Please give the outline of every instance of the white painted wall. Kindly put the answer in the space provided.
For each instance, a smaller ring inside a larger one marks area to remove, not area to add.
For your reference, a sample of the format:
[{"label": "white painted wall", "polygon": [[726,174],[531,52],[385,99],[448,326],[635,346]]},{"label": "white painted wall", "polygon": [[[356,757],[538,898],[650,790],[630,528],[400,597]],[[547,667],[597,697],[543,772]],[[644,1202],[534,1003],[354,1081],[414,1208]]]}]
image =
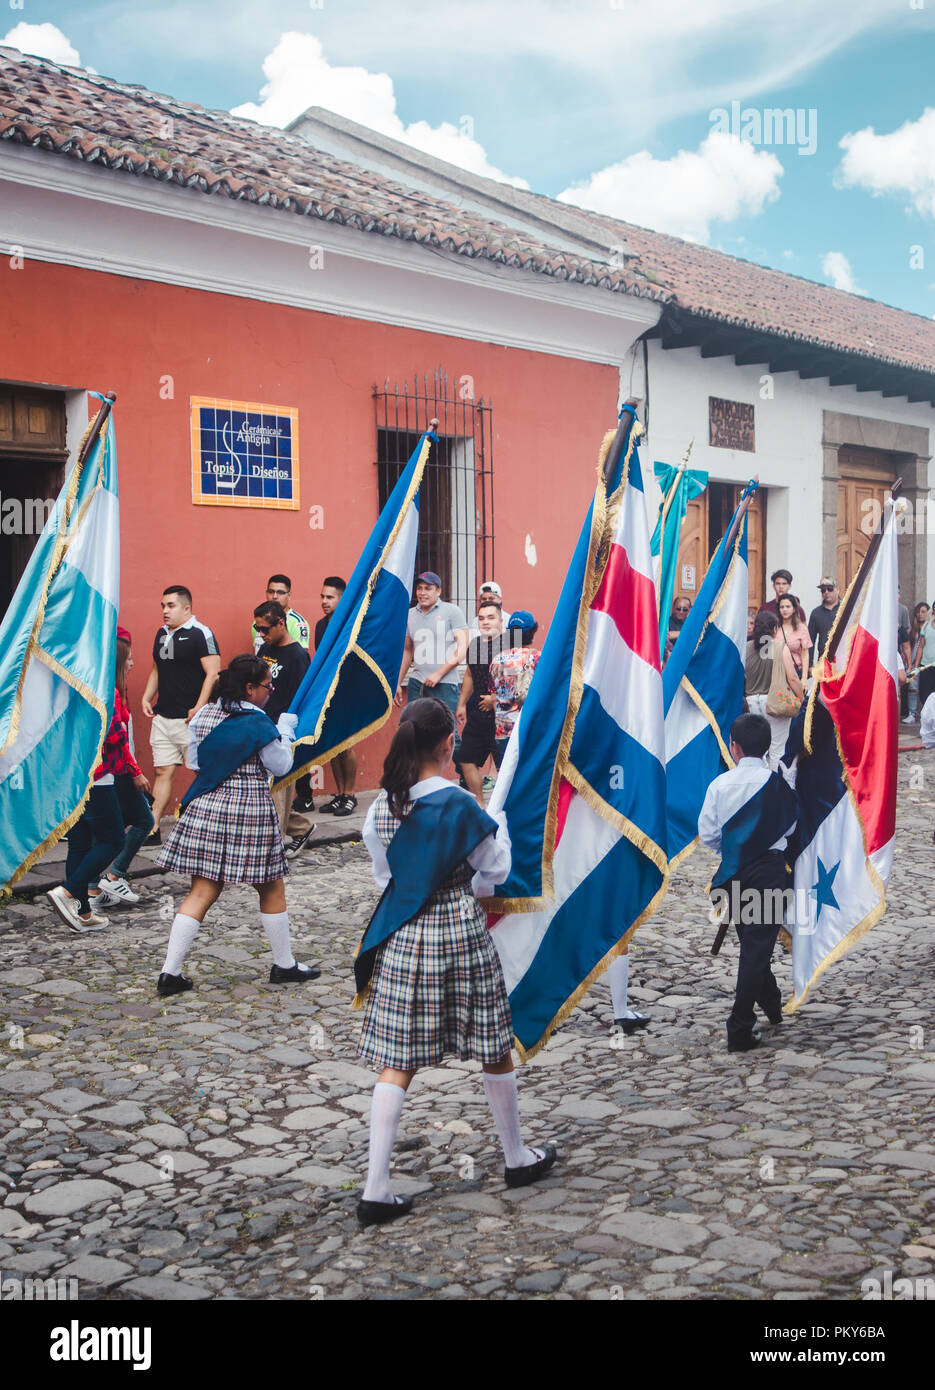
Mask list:
[{"label": "white painted wall", "polygon": [[[652,474],[652,462],[679,463],[691,438],[694,442],[689,466],[709,471],[711,481],[742,483],[755,474],[768,490],[766,571],[787,567],[794,575],[793,585],[808,612],[818,602],[816,586],[822,571],[822,532],[823,411],[830,410],[930,429],[935,425],[935,407],[847,387],[831,387],[826,379],[801,380],[796,372],[781,373],[772,378],[773,399],[761,398],[766,365],[738,367],[732,357],[702,358],[698,347],[666,351],[653,339],[648,352],[649,400],[648,438],[641,450],[648,505],[654,521],[660,496]],[[711,447],[708,442],[709,396],[752,403],[755,408],[755,454]],[[935,536],[929,536],[928,598],[935,596]],[[633,390],[646,392],[641,369]],[[929,486],[935,485],[935,463],[929,462]]]}]

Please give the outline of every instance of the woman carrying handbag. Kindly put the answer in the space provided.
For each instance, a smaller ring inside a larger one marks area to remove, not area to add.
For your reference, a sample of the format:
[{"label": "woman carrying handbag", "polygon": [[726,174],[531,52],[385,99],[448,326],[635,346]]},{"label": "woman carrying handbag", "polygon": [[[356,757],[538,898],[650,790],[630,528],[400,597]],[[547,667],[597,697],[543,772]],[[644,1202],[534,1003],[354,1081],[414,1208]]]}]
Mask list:
[{"label": "woman carrying handbag", "polygon": [[780,627],[774,636],[772,643],[772,656],[773,664],[769,691],[767,696],[765,710],[772,734],[771,745],[767,756],[770,769],[776,771],[784,751],[792,718],[799,712],[805,694],[803,684],[799,677],[793,655]]}]

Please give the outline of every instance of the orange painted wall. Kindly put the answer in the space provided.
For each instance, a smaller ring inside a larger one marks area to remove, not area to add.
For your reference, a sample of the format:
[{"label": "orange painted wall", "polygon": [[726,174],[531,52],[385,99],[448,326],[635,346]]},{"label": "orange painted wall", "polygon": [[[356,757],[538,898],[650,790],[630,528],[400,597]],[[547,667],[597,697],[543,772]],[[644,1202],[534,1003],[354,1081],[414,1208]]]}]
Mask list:
[{"label": "orange painted wall", "polygon": [[[451,377],[473,375],[476,396],[493,402],[497,574],[507,607],[533,610],[544,636],[591,492],[600,439],[614,423],[619,378],[616,368],[277,305],[32,261],[23,270],[5,273],[0,291],[0,380],[114,391],[121,503],[121,622],[133,631],[136,663],[130,686],[140,762],[149,770],[148,725],[139,708],[164,585],[181,581],[193,590],[196,615],[216,631],[224,658],[248,649],[253,607],[264,599],[268,573],[281,570],[292,576],[295,607],[314,622],[321,615],[317,597],[323,575],[350,572],[377,514],[376,430],[373,383],[401,383],[443,366]],[[191,500],[190,409],[191,396],[219,397],[299,407],[302,512],[195,506]],[[388,736],[385,730],[360,748],[360,787],[376,786]],[[324,507],[324,530],[309,529],[309,506]],[[160,378],[173,377],[174,400],[160,399]],[[527,532],[539,553],[535,568],[525,558]]]}]

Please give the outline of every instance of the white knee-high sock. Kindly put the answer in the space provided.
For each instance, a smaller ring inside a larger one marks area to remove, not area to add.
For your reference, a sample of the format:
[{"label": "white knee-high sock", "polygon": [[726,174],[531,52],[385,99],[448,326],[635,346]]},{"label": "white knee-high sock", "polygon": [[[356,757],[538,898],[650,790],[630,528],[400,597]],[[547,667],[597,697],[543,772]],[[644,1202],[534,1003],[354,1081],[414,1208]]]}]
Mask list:
[{"label": "white knee-high sock", "polygon": [[512,1168],[524,1166],[538,1161],[540,1155],[526,1146],[522,1141],[521,1123],[518,1108],[518,1092],[516,1071],[501,1074],[484,1071],[483,1076],[485,1092],[503,1149],[506,1166]]},{"label": "white knee-high sock", "polygon": [[182,913],[177,913],[172,923],[163,972],[174,976],[178,975],[194,939],[201,924],[197,919]]},{"label": "white knee-high sock", "polygon": [[288,911],[278,913],[260,913],[261,923],[269,941],[275,964],[283,968],[289,968],[296,963],[291,947]]},{"label": "white knee-high sock", "polygon": [[391,1155],[406,1094],[404,1089],[389,1083],[377,1082],[372,1095],[367,1179],[363,1194],[364,1200],[387,1203],[394,1201],[389,1174]]},{"label": "white knee-high sock", "polygon": [[606,973],[607,978],[611,993],[614,1017],[619,1018],[626,1017],[628,1010],[628,993],[629,959],[628,952],[617,957],[611,964]]}]

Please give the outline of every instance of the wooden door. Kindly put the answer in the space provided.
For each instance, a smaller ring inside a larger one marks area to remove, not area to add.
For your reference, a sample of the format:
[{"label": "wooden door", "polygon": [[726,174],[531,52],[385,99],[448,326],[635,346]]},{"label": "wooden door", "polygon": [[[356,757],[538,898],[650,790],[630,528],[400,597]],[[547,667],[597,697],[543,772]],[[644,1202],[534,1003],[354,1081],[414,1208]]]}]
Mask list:
[{"label": "wooden door", "polygon": [[[720,541],[739,502],[743,489],[741,485],[715,483],[710,484],[701,497],[690,500],[682,526],[679,554],[679,563],[674,596],[684,593],[693,599],[701,585],[710,558]],[[765,494],[761,488],[754,496],[748,511],[748,542],[749,606],[758,610],[764,601],[765,558],[766,549]],[[686,565],[694,570],[695,588],[688,588],[682,582]]]},{"label": "wooden door", "polygon": [[[682,594],[694,599],[702,582],[708,559],[708,513],[706,492],[690,500],[681,527],[677,573],[673,594],[673,600]],[[694,580],[689,586],[683,583],[684,579]]]},{"label": "wooden door", "polygon": [[882,509],[895,477],[896,458],[884,451],[842,445],[838,458],[839,472],[837,540],[837,579],[843,593],[856,573],[867,551],[877,521],[882,515]]}]

